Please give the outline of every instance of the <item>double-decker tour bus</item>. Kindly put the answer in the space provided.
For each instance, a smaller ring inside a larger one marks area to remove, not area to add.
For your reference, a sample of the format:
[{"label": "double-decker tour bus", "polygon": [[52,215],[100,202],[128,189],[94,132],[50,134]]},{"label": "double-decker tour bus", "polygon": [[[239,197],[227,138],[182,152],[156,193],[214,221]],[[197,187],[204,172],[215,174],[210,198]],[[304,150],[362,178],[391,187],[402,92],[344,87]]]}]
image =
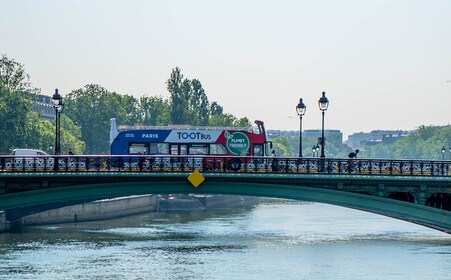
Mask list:
[{"label": "double-decker tour bus", "polygon": [[269,155],[271,143],[266,140],[266,135],[264,125],[262,121],[255,121],[256,127],[242,128],[223,128],[193,127],[182,125],[177,126],[129,127],[121,126],[117,127],[116,119],[111,119],[110,140],[110,151],[111,155],[148,155],[149,159],[154,154],[154,160],[164,161],[163,155],[171,156],[173,162],[177,156],[184,156],[179,158],[201,160],[203,168],[218,168],[217,163],[224,167],[236,171],[240,169],[242,165],[246,161],[246,157],[261,157]]}]

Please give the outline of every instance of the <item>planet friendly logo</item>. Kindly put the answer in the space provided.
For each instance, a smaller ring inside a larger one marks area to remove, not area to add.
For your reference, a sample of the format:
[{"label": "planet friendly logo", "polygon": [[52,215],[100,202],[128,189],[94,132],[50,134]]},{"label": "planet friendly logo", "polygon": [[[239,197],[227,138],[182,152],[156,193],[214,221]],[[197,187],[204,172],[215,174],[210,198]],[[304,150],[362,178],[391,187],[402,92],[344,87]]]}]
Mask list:
[{"label": "planet friendly logo", "polygon": [[231,153],[235,155],[239,155],[243,156],[247,155],[250,147],[250,143],[249,139],[247,135],[241,132],[235,132],[231,133],[227,131],[226,131],[224,135],[227,140],[226,144],[227,148]]}]

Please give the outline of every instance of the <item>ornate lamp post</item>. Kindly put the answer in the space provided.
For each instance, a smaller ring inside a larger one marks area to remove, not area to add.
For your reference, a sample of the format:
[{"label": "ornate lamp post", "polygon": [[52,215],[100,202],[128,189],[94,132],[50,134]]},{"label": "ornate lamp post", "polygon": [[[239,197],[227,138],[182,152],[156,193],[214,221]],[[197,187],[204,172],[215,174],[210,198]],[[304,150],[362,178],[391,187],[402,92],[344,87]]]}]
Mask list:
[{"label": "ornate lamp post", "polygon": [[303,102],[303,100],[301,97],[298,104],[296,107],[297,114],[299,115],[300,119],[300,128],[299,145],[299,158],[303,157],[302,156],[302,118],[306,111],[306,107]]},{"label": "ornate lamp post", "polygon": [[319,146],[317,145],[313,145],[312,150],[312,157],[318,157],[319,150]]},{"label": "ornate lamp post", "polygon": [[[61,153],[60,140],[60,123],[61,113],[63,109],[64,105],[63,103],[63,99],[59,93],[58,94],[58,89],[55,89],[55,92],[52,98],[53,107],[55,108],[55,114],[56,118],[55,125],[56,130],[55,141],[55,155],[60,155]],[[57,165],[57,161],[55,161],[55,168]]]},{"label": "ornate lamp post", "polygon": [[444,158],[446,150],[444,146],[443,146],[441,150],[442,154],[442,160],[444,160]]},{"label": "ornate lamp post", "polygon": [[319,108],[322,112],[322,126],[321,145],[321,158],[325,158],[324,145],[325,147],[324,128],[324,120],[325,112],[327,109],[329,105],[329,102],[326,96],[324,95],[326,94],[323,90],[322,95],[318,102]]}]

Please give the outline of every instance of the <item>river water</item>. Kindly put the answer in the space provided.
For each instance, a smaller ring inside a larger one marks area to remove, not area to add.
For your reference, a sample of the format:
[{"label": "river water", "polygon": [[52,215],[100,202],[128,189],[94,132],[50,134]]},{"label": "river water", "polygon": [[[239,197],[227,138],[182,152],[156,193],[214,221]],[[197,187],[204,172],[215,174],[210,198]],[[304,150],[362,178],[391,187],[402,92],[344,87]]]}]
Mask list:
[{"label": "river water", "polygon": [[402,221],[344,208],[323,204],[276,200],[262,203],[252,209],[187,215],[152,213],[108,221],[28,227],[12,233],[0,234],[0,279],[228,279],[438,279],[451,279],[451,235]]}]

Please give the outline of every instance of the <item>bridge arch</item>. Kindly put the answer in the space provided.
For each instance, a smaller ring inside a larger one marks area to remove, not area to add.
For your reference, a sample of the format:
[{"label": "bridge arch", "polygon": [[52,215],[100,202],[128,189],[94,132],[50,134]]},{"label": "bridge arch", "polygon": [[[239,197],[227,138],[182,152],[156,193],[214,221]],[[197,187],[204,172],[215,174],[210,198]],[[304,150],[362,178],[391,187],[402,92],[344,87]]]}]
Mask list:
[{"label": "bridge arch", "polygon": [[90,201],[125,196],[145,194],[219,194],[242,195],[279,198],[325,203],[374,213],[415,223],[446,232],[451,234],[451,212],[433,208],[422,205],[351,192],[327,189],[320,189],[298,184],[278,184],[255,182],[230,182],[224,181],[204,182],[200,187],[195,188],[187,181],[165,179],[161,180],[134,182],[107,182],[95,184],[86,184],[43,189],[2,195],[0,202],[0,209],[7,209],[46,204],[70,203],[72,201]]}]

